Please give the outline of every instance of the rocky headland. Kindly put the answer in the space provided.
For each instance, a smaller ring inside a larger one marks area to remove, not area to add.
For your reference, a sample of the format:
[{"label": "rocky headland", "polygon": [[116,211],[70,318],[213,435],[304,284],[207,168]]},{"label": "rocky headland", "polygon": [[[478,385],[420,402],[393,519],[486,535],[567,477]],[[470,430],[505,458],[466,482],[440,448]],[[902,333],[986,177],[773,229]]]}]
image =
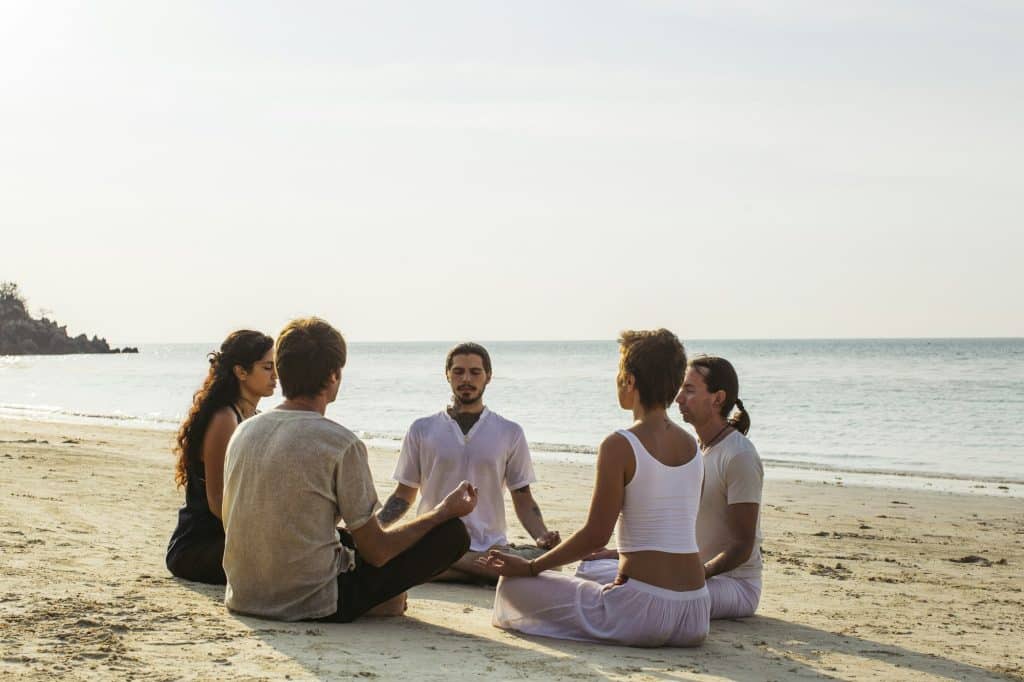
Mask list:
[{"label": "rocky headland", "polygon": [[0,355],[17,355],[127,353],[137,353],[138,349],[133,347],[111,348],[106,340],[95,335],[91,338],[84,334],[72,337],[68,334],[65,326],[43,316],[39,319],[34,319],[29,312],[17,284],[12,282],[2,282],[0,286]]}]

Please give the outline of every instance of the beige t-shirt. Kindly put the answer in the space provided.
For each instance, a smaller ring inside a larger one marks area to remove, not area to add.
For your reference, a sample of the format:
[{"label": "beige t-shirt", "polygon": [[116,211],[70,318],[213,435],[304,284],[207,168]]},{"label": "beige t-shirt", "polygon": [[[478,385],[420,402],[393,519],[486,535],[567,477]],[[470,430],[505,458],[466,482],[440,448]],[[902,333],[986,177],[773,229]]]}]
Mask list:
[{"label": "beige t-shirt", "polygon": [[233,611],[287,621],[319,618],[333,614],[338,608],[337,576],[354,565],[354,554],[340,543],[336,528],[342,519],[350,531],[368,522],[378,504],[364,444],[349,430],[315,412],[274,409],[240,423],[228,445],[225,460],[222,511],[226,538],[223,564],[227,579],[225,603]]},{"label": "beige t-shirt", "polygon": [[[733,431],[704,453],[705,476],[700,508],[698,513],[696,529],[701,560],[705,562],[727,549],[731,539],[726,521],[726,509],[728,505],[742,503],[761,503],[763,480],[763,467],[759,456],[751,441],[738,431]],[[760,578],[762,567],[760,545],[762,538],[759,508],[755,543],[751,554],[746,562],[722,575],[739,578]]]}]

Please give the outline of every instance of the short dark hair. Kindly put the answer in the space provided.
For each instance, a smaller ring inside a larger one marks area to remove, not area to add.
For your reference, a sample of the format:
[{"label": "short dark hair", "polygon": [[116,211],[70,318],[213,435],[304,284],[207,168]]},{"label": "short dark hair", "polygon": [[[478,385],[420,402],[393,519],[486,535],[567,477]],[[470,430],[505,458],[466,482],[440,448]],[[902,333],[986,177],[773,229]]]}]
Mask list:
[{"label": "short dark hair", "polygon": [[445,375],[449,372],[453,364],[453,359],[456,355],[471,354],[478,355],[482,360],[483,366],[485,371],[488,375],[492,374],[492,369],[491,360],[488,351],[480,344],[473,342],[463,342],[456,345],[449,350],[446,357],[445,366]]},{"label": "short dark hair", "polygon": [[619,339],[620,347],[620,382],[626,373],[633,375],[641,403],[647,407],[667,407],[675,397],[682,383],[686,367],[686,357],[683,345],[674,333],[662,328],[653,331],[647,330],[641,331],[627,330],[622,332]]},{"label": "short dark hair", "polygon": [[291,320],[280,333],[275,343],[275,365],[284,396],[288,398],[317,396],[328,384],[332,374],[339,372],[345,366],[347,353],[345,341],[341,333],[325,321],[317,317],[311,317]]}]

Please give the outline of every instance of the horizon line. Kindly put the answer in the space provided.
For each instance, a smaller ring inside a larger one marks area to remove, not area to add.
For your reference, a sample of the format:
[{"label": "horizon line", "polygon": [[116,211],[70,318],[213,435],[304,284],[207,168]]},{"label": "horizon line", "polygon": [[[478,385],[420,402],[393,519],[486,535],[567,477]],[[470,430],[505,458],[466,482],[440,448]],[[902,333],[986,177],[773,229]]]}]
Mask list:
[{"label": "horizon line", "polygon": [[[956,340],[971,341],[1000,340],[1005,341],[1024,340],[1024,336],[894,336],[888,337],[874,336],[825,337],[806,336],[808,337],[697,337],[682,339],[683,343],[721,341],[768,341],[772,342],[789,341],[943,341]],[[515,338],[495,339],[477,338],[478,343],[587,343],[616,342],[616,339],[608,338]],[[346,338],[346,343],[355,344],[387,343],[394,344],[413,344],[458,343],[468,339],[427,339],[409,340],[369,339],[351,340]],[[218,343],[210,340],[193,340],[191,341],[138,341],[133,343],[148,344],[195,344]]]}]

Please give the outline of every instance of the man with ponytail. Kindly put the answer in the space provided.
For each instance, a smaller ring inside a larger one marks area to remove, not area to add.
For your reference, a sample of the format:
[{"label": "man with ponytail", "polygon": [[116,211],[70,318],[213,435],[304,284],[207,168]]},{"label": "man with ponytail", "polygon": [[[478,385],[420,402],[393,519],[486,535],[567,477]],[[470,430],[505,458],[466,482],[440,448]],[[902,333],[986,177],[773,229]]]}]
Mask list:
[{"label": "man with ponytail", "polygon": [[379,505],[364,443],[348,429],[325,417],[326,406],[337,398],[346,359],[346,341],[336,329],[317,317],[289,322],[275,343],[275,362],[285,400],[279,407],[251,418],[237,428],[228,446],[224,474],[223,518],[226,537],[223,564],[227,580],[225,603],[232,611],[285,621],[320,619],[346,623],[364,615],[398,616],[406,611],[405,591],[443,572],[467,551],[470,537],[460,518],[474,511],[477,491],[464,480],[428,511],[410,522],[383,529],[374,513]]},{"label": "man with ponytail", "polygon": [[705,476],[696,529],[697,538],[711,600],[711,618],[739,618],[753,615],[760,600],[762,564],[760,549],[761,536],[759,518],[763,481],[763,467],[756,449],[746,436],[750,426],[750,418],[739,398],[738,378],[733,365],[723,358],[705,355],[691,359],[676,401],[685,421],[693,425],[697,433],[703,453]]}]

